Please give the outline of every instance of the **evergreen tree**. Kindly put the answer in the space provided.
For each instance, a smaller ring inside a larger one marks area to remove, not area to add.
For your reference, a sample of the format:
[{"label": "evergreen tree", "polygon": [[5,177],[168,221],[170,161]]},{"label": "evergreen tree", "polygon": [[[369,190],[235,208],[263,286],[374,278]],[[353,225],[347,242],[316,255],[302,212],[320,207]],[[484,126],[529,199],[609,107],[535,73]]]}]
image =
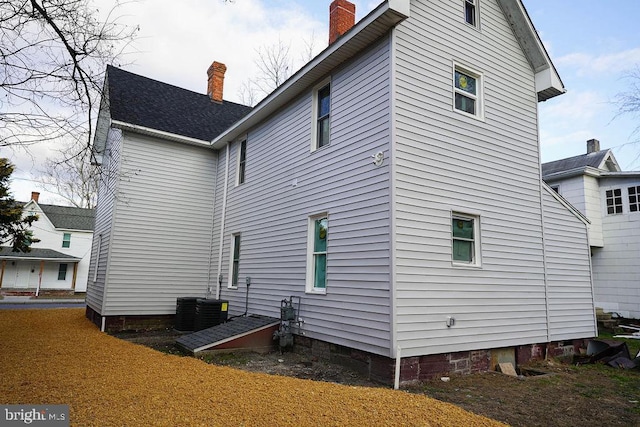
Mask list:
[{"label": "evergreen tree", "polygon": [[32,215],[22,218],[22,207],[14,200],[9,191],[9,183],[10,177],[14,170],[14,166],[5,158],[0,158],[0,246],[9,242],[14,251],[18,252],[29,252],[31,244],[40,241],[33,237],[33,233],[29,228],[33,222],[38,219],[37,215]]}]

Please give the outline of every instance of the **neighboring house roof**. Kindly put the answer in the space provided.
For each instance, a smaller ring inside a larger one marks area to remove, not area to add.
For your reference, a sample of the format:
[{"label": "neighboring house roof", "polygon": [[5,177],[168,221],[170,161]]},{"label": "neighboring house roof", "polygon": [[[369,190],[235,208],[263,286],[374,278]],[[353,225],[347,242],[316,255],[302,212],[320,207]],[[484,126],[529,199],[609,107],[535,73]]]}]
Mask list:
[{"label": "neighboring house roof", "polygon": [[610,151],[609,149],[581,155],[550,162],[542,164],[542,171],[543,177],[554,173],[563,172],[575,169],[587,167],[600,168]]},{"label": "neighboring house roof", "polygon": [[17,260],[22,259],[45,260],[58,260],[79,261],[80,258],[64,254],[51,249],[39,248],[31,248],[30,252],[14,252],[11,247],[0,247],[0,259],[9,260],[13,259]]},{"label": "neighboring house roof", "polygon": [[47,217],[54,227],[60,229],[93,231],[95,219],[95,209],[91,209],[65,206],[42,204],[32,201],[28,202],[16,202],[16,204],[24,209],[27,205],[35,203]]},{"label": "neighboring house roof", "polygon": [[107,66],[108,97],[111,120],[209,142],[238,120],[250,112],[252,107],[226,101],[219,103],[212,101],[208,95],[194,92],[132,73],[112,66]]},{"label": "neighboring house roof", "polygon": [[95,211],[94,209],[89,209],[73,207],[42,204],[38,204],[44,213],[54,226],[54,227],[59,229],[80,230],[93,231],[94,227]]}]

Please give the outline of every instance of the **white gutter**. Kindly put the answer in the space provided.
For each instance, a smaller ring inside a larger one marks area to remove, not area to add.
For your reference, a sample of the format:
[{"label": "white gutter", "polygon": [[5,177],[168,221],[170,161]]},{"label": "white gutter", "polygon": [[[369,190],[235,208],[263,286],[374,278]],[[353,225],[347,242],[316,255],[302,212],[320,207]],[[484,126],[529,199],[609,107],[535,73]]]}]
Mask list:
[{"label": "white gutter", "polygon": [[594,177],[599,177],[602,175],[603,171],[593,167],[589,166],[582,166],[584,167],[579,167],[561,171],[548,174],[543,176],[543,180],[548,181],[554,181],[554,180],[566,178],[583,175],[586,175]]},{"label": "white gutter", "polygon": [[[227,143],[226,148],[225,176],[222,206],[222,210],[221,217],[219,246],[218,263],[218,272],[217,277],[219,278],[222,273],[222,256],[225,228],[226,211],[227,205],[228,185],[230,153],[230,143]],[[220,280],[218,280],[216,290],[216,299],[220,299],[221,285]]]},{"label": "white gutter", "polygon": [[116,120],[112,120],[112,127],[133,132],[144,135],[152,136],[167,140],[185,143],[198,146],[206,147],[210,147],[209,141],[202,140],[155,129],[143,126],[136,125],[129,123]]}]

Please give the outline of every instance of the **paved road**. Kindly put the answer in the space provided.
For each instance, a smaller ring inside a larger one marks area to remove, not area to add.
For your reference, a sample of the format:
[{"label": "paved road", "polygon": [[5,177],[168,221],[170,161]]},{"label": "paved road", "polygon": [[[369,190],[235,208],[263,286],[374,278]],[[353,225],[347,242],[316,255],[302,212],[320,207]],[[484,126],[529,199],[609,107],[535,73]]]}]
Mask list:
[{"label": "paved road", "polygon": [[0,310],[9,310],[32,309],[41,309],[64,308],[84,308],[85,306],[84,302],[78,303],[67,303],[63,302],[59,303],[43,303],[0,303]]},{"label": "paved road", "polygon": [[65,308],[85,308],[85,301],[82,299],[65,298],[61,299],[47,299],[45,298],[33,299],[29,296],[4,296],[4,298],[0,300],[0,310],[38,309]]}]

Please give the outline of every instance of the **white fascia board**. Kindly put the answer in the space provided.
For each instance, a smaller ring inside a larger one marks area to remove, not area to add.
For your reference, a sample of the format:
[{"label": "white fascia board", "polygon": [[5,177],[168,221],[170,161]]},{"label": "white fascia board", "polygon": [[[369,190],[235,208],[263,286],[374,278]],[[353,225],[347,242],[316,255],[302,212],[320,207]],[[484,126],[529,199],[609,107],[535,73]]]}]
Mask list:
[{"label": "white fascia board", "polygon": [[536,92],[538,93],[540,101],[544,101],[558,95],[565,93],[566,91],[560,78],[554,67],[551,67],[535,73],[535,84]]},{"label": "white fascia board", "polygon": [[535,83],[539,101],[544,101],[558,95],[565,93],[566,91],[562,82],[521,0],[498,0],[499,3],[515,35],[535,74]]},{"label": "white fascia board", "polygon": [[338,39],[275,90],[255,107],[250,113],[214,139],[211,144],[214,149],[221,149],[227,143],[235,140],[255,126],[285,106],[293,99],[321,79],[326,77],[338,66],[356,55],[400,22],[409,17],[410,0],[387,0],[354,25],[354,27]]},{"label": "white fascia board", "polygon": [[566,208],[571,212],[586,225],[591,224],[591,221],[583,214],[569,202],[563,197],[555,191],[548,185],[543,181],[543,188],[550,194],[559,202]]},{"label": "white fascia board", "polygon": [[184,143],[197,146],[208,147],[210,146],[209,141],[202,140],[198,139],[175,134],[146,127],[132,124],[120,121],[112,120],[112,127],[144,135],[157,137],[163,139],[171,141]]}]

